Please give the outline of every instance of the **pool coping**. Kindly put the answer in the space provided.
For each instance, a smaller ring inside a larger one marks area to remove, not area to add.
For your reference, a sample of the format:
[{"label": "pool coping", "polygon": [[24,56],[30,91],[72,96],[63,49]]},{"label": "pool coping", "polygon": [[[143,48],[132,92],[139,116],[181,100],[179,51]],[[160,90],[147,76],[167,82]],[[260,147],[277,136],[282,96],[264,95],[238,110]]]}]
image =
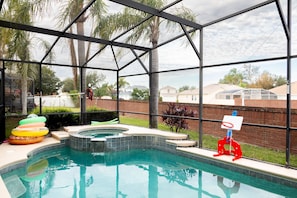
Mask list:
[{"label": "pool coping", "polygon": [[[107,127],[106,125],[102,126],[96,126],[90,127],[90,125],[83,125],[85,126],[68,127],[68,132],[62,131],[51,132],[52,137],[46,137],[42,142],[34,144],[26,145],[11,145],[8,143],[2,143],[0,146],[0,153],[2,157],[0,160],[0,170],[18,164],[26,162],[30,153],[40,150],[47,147],[51,147],[57,145],[62,144],[61,141],[69,138],[69,133],[75,133],[78,131],[86,129],[93,129],[103,127]],[[288,168],[278,165],[263,162],[249,159],[243,158],[233,161],[232,162],[233,156],[224,155],[217,157],[212,157],[217,152],[195,147],[179,147],[177,144],[176,150],[187,154],[194,155],[201,157],[234,165],[247,168],[247,169],[259,171],[297,182],[297,169]],[[119,124],[114,125],[108,125],[108,127],[122,127],[127,128],[130,130],[125,132],[125,135],[132,136],[159,136],[167,138],[169,140],[186,140],[187,135],[170,132],[167,132],[156,129],[150,129],[141,127]],[[10,195],[0,174],[0,185],[1,197],[6,198],[10,198]]]},{"label": "pool coping", "polygon": [[176,149],[187,154],[199,155],[201,157],[206,158],[210,160],[218,161],[229,164],[229,165],[236,166],[248,169],[249,170],[253,170],[258,172],[262,172],[267,174],[286,179],[293,181],[297,183],[297,170],[292,168],[287,168],[283,166],[266,162],[258,161],[250,159],[244,158],[245,157],[233,161],[234,156],[227,155],[223,155],[215,157],[213,155],[218,153],[210,150],[202,149],[196,147],[182,148],[180,147]]},{"label": "pool coping", "polygon": [[74,126],[70,126],[64,127],[65,131],[71,134],[75,134],[80,132],[84,130],[93,130],[103,128],[114,128],[127,129],[127,131],[122,132],[123,135],[132,136],[161,136],[167,139],[172,140],[183,140],[188,138],[188,135],[158,130],[159,129],[151,129],[147,128],[121,124],[111,124],[109,125],[88,125]]},{"label": "pool coping", "polygon": [[[17,165],[18,164],[24,163],[28,160],[28,156],[30,153],[40,149],[50,147],[56,145],[61,144],[61,141],[51,137],[46,137],[42,142],[34,144],[24,145],[11,145],[8,143],[2,143],[0,146],[0,156],[1,154],[0,163],[0,170],[4,169],[8,167]],[[4,198],[9,198],[11,197],[6,187],[1,175],[0,176],[0,187],[1,197]]]}]

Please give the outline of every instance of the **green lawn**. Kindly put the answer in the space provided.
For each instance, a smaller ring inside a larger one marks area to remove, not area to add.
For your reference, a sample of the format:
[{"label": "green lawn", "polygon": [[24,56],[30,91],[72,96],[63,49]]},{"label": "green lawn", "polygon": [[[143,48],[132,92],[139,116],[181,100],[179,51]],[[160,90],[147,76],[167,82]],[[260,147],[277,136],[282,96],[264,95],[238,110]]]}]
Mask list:
[{"label": "green lawn", "polygon": [[[252,145],[246,144],[241,143],[241,147],[243,154],[244,157],[262,161],[278,164],[283,165],[285,165],[285,161],[286,157],[285,152],[276,151],[271,149],[256,146]],[[149,126],[148,121],[140,119],[121,116],[119,121],[123,124],[132,125],[136,126],[147,127]],[[204,135],[202,144],[205,149],[217,150],[217,142],[219,138],[214,137],[209,135]],[[179,133],[184,133],[189,135],[190,139],[197,141],[198,141],[199,135],[198,137],[198,132],[189,130],[183,130]],[[293,167],[297,167],[297,155],[292,155],[291,153],[290,160],[290,165]],[[161,123],[160,123],[158,127],[158,129],[166,131],[170,131],[169,127]]]}]

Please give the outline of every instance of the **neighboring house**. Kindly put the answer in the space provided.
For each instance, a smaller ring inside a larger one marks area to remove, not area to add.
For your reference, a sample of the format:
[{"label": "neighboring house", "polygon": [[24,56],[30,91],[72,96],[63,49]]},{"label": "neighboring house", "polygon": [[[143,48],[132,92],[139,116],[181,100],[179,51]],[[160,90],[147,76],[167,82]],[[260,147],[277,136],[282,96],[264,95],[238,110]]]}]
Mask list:
[{"label": "neighboring house", "polygon": [[133,93],[131,91],[127,91],[123,90],[124,91],[119,91],[119,99],[124,100],[130,100],[132,98],[131,94]]},{"label": "neighboring house", "polygon": [[177,102],[177,89],[173,87],[169,86],[164,86],[166,87],[162,87],[160,90],[160,97],[161,97],[163,102]]},{"label": "neighboring house", "polygon": [[205,85],[203,92],[203,103],[206,104],[213,104],[230,105],[234,105],[234,98],[232,97],[229,98],[228,96],[224,98],[222,98],[218,97],[218,93],[225,92],[230,92],[239,91],[243,89],[242,87],[236,85],[226,84],[211,84],[206,86]]},{"label": "neighboring house", "polygon": [[[244,89],[240,87],[235,85],[223,84],[212,84],[205,86],[203,89],[203,103],[206,104],[217,104],[230,105],[234,105],[234,101],[233,98],[228,99],[230,98],[227,97],[223,98],[217,97],[217,94],[221,92],[234,90],[238,91],[242,89]],[[185,103],[199,103],[199,89],[194,89],[192,90],[186,90],[178,94],[178,102]]]},{"label": "neighboring house", "polygon": [[[286,100],[287,94],[287,85],[285,84],[271,89],[268,91],[270,91],[276,94],[279,101],[280,100]],[[291,83],[291,100],[297,100],[297,81]]]},{"label": "neighboring house", "polygon": [[181,92],[179,92],[177,98],[178,102],[183,103],[199,103],[199,89],[193,89],[191,90],[185,90]]},{"label": "neighboring house", "polygon": [[241,105],[244,106],[245,104],[245,100],[277,100],[277,95],[273,93],[268,90],[266,90],[258,88],[252,88],[248,89],[232,90],[223,91],[216,94],[216,98],[222,100],[228,100],[233,102],[233,105],[235,105],[235,103],[234,99],[239,98],[241,99]]}]

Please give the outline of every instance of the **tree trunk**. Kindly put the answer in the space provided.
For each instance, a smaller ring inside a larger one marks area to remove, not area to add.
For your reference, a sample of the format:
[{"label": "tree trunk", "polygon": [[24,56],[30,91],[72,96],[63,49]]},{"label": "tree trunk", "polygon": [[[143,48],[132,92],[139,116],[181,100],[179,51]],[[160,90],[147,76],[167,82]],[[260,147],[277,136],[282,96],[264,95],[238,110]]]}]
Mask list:
[{"label": "tree trunk", "polygon": [[[71,61],[72,65],[77,66],[77,62],[75,50],[74,43],[73,39],[69,39],[69,45],[70,49]],[[77,84],[78,86],[78,76],[77,67],[72,67],[73,77],[73,82],[74,90],[78,90]],[[72,33],[72,28],[70,28],[70,33]]]},{"label": "tree trunk", "polygon": [[[158,63],[159,65],[158,56],[158,50],[157,48],[153,50],[152,49],[151,60],[152,60],[151,67],[150,83],[150,104],[151,114],[156,115],[158,114],[159,93],[159,74],[153,72],[158,72],[158,67],[159,69]],[[150,122],[150,128],[158,128],[158,116],[152,116]]]},{"label": "tree trunk", "polygon": [[[85,51],[85,42],[80,40],[78,40],[78,56],[79,66],[81,66],[86,62]],[[80,87],[80,91],[81,93],[85,93],[86,87],[87,89],[86,82],[86,68],[81,68],[80,71],[80,76],[81,80]],[[87,95],[83,94],[81,96],[81,104],[80,109],[82,114],[80,115],[82,116],[81,120],[82,124],[86,124],[85,122],[84,115],[86,111],[86,96]],[[77,33],[80,35],[84,35],[84,23],[82,22],[77,22]]]},{"label": "tree trunk", "polygon": [[28,84],[27,86],[28,80],[27,82],[28,74],[27,76],[28,70],[28,66],[27,64],[23,64],[21,67],[21,74],[22,72],[21,79],[21,97],[22,109],[22,113],[23,115],[27,115],[27,102],[28,104],[27,100]]},{"label": "tree trunk", "polygon": [[152,43],[153,48],[154,48],[151,53],[151,64],[150,73],[151,71],[150,78],[150,111],[153,115],[150,119],[150,128],[158,128],[158,118],[157,114],[158,114],[159,93],[159,73],[154,73],[159,71],[159,63],[158,52],[158,48],[156,48],[158,44],[159,34],[159,28],[160,18],[156,16],[150,25],[151,31],[151,36],[150,40]]}]

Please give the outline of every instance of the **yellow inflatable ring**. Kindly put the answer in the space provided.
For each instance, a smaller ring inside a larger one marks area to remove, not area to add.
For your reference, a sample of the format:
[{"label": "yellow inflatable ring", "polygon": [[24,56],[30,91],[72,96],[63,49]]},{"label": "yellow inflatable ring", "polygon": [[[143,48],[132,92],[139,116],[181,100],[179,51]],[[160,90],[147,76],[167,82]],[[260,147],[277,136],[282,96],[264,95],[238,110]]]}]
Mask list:
[{"label": "yellow inflatable ring", "polygon": [[34,136],[36,137],[40,136],[44,136],[48,134],[49,130],[47,127],[39,127],[35,128],[16,128],[11,131],[12,135],[17,136],[26,136],[30,137]]},{"label": "yellow inflatable ring", "polygon": [[38,123],[33,123],[21,125],[20,125],[16,128],[32,128],[41,127],[45,127],[45,123],[43,122],[36,122]]},{"label": "yellow inflatable ring", "polygon": [[19,121],[19,125],[29,124],[33,123],[46,122],[46,117],[42,116],[38,116],[36,117],[32,117],[23,119]]}]

